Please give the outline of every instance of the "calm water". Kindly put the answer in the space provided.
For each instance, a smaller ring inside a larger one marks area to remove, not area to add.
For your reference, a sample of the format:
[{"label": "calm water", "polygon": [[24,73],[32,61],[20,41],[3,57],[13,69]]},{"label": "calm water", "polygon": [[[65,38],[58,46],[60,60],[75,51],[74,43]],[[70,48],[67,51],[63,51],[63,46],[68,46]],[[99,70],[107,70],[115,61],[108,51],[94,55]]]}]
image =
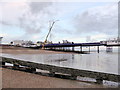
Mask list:
[{"label": "calm water", "polygon": [[[99,53],[95,52],[93,52],[97,49],[93,48],[90,50],[94,51],[89,54],[2,54],[2,56],[7,57],[11,57],[17,59],[39,63],[53,65],[63,67],[68,67],[78,69],[94,71],[101,72],[116,74],[118,74],[118,69],[120,70],[120,68],[118,68],[118,54],[119,56],[120,54],[117,49],[118,48],[114,48],[112,52],[107,53],[105,50],[105,48],[101,48],[101,52]],[[84,48],[85,51],[89,50],[86,48]],[[75,49],[78,50],[78,48]]]}]

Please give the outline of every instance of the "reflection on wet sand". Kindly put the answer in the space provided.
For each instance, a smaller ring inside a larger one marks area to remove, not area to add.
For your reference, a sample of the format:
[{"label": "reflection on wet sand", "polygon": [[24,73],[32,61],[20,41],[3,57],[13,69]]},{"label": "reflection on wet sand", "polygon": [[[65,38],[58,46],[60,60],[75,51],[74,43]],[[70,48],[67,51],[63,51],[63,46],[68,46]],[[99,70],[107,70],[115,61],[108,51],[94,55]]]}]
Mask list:
[{"label": "reflection on wet sand", "polygon": [[118,54],[116,53],[112,53],[114,54],[110,53],[103,52],[98,54],[99,53],[83,54],[4,54],[3,52],[2,56],[7,57],[15,58],[18,59],[22,60],[35,62],[38,63],[53,65],[57,66],[68,67],[78,69],[80,69],[94,71],[103,72],[115,74],[118,74]]}]

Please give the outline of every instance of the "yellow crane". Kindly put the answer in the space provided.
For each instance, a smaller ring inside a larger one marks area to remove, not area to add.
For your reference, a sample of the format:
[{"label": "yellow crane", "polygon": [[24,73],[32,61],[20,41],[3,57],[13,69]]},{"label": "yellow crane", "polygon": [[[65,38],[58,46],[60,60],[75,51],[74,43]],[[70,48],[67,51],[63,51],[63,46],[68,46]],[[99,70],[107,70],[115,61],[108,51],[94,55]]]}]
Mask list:
[{"label": "yellow crane", "polygon": [[43,44],[42,45],[42,49],[44,49],[44,47],[47,42],[48,36],[49,36],[52,29],[56,21],[60,21],[58,20],[54,21],[53,20],[51,27],[50,25],[49,31],[47,35]]}]

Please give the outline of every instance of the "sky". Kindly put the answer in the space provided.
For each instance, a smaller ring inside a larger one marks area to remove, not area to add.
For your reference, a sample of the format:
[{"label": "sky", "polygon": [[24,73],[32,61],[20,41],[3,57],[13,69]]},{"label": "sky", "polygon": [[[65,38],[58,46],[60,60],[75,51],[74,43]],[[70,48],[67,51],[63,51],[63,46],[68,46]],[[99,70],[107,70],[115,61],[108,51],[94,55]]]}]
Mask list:
[{"label": "sky", "polygon": [[[48,38],[49,41],[58,42],[62,42],[62,40],[67,40],[71,42],[77,42],[75,43],[86,42],[96,42],[102,40],[106,40],[112,38],[114,38],[118,36],[118,3],[116,2],[51,2],[34,2],[25,0],[17,2],[13,1],[13,2],[8,1],[0,2],[0,34],[3,38],[2,42],[5,43],[10,43],[11,41],[18,40],[31,40],[34,42],[40,41],[44,41],[47,34],[48,33],[50,24],[54,21],[56,21],[51,32],[49,37]],[[60,20],[58,21],[55,20]]]}]

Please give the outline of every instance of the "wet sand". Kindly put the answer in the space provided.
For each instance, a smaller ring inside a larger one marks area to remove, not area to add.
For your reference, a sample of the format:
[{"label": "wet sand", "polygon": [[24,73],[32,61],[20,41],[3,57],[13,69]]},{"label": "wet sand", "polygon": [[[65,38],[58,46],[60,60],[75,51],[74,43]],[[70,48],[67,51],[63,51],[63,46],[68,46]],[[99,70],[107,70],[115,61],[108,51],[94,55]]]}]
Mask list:
[{"label": "wet sand", "polygon": [[62,79],[58,78],[43,76],[30,73],[19,71],[13,70],[2,68],[2,70],[1,69],[0,71],[2,71],[2,84],[2,88],[106,88],[104,87],[102,86],[104,85],[99,85],[91,83],[87,83],[73,80]]},{"label": "wet sand", "polygon": [[[15,54],[60,54],[67,53],[65,54],[69,53],[73,53],[71,52],[62,52],[52,51],[39,49],[32,49],[19,47],[12,47],[14,46],[10,47],[12,46],[6,47],[8,46],[2,46],[4,47],[0,47],[1,51],[1,53]],[[73,54],[75,54],[74,52]]]},{"label": "wet sand", "polygon": [[[64,79],[57,78],[44,76],[34,74],[30,73],[28,73],[20,71],[13,70],[2,68],[1,67],[2,77],[2,88],[102,88],[104,87],[105,89],[105,86],[91,83],[87,83],[85,82],[72,80]],[[0,49],[2,49],[1,53],[16,54],[57,54],[66,53],[66,54],[69,52],[61,52],[51,51],[35,49],[31,49],[18,47],[3,47],[1,48],[0,46]]]}]

